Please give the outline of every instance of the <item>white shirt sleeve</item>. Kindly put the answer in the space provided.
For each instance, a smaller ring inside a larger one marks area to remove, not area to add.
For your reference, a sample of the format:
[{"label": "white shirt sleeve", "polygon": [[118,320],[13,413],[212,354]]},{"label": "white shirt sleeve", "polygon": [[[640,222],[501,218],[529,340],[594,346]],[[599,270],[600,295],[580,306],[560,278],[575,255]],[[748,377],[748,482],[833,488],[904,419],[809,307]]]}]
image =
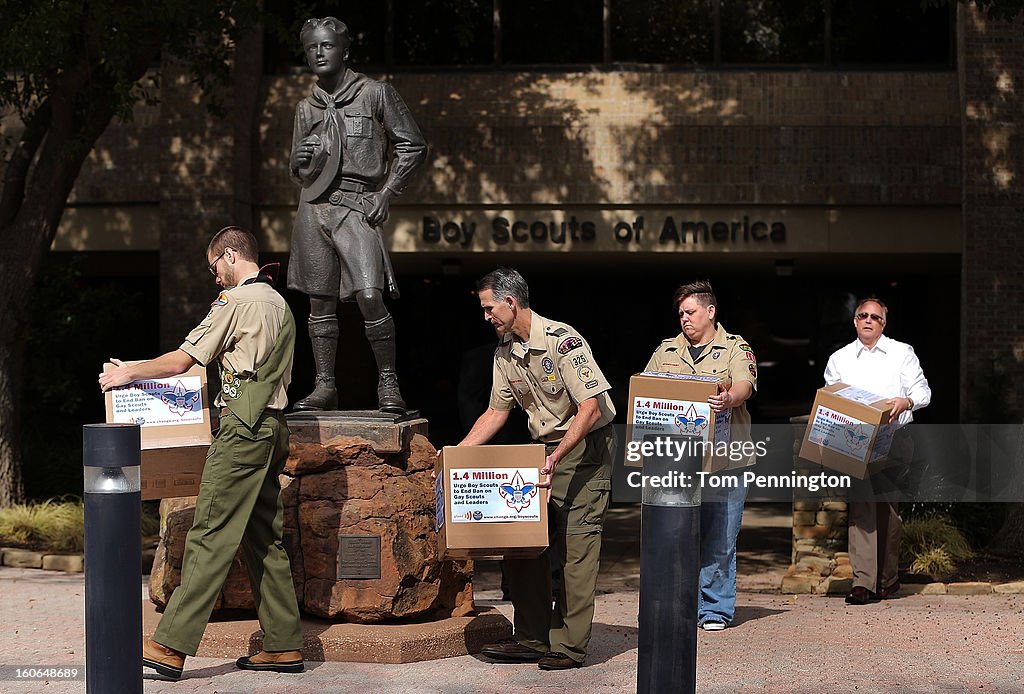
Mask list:
[{"label": "white shirt sleeve", "polygon": [[837,357],[838,352],[834,352],[829,358],[824,374],[824,378],[826,386],[829,386],[841,381],[841,379],[838,368]]},{"label": "white shirt sleeve", "polygon": [[931,389],[921,367],[919,360],[913,348],[908,346],[900,371],[901,387],[903,391],[914,403],[913,410],[918,410],[928,405],[931,399]]}]

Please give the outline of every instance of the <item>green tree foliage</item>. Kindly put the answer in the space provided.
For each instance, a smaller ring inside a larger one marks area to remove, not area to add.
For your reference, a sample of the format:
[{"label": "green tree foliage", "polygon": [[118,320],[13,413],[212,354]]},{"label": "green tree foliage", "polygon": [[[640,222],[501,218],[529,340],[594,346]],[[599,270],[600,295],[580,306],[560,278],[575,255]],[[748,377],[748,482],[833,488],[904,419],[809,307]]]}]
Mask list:
[{"label": "green tree foliage", "polygon": [[20,463],[20,412],[29,296],[85,157],[113,119],[130,120],[135,103],[154,100],[162,60],[179,59],[187,66],[194,84],[205,91],[228,80],[234,41],[259,21],[259,0],[139,0],[131,3],[109,0],[0,0],[0,253],[0,417],[0,507],[23,497]]}]

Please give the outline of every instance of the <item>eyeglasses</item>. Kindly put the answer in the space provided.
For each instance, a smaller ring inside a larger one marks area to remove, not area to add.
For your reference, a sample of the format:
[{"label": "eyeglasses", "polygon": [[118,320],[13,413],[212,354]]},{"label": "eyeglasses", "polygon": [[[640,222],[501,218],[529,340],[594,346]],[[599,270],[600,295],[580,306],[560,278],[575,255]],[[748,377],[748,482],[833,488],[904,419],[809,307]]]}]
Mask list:
[{"label": "eyeglasses", "polygon": [[208,268],[211,274],[216,277],[217,274],[216,265],[229,249],[225,248],[222,252],[213,262],[209,264]]},{"label": "eyeglasses", "polygon": [[857,313],[855,317],[860,320],[865,320],[869,317],[873,320],[877,322],[885,322],[885,317],[874,313],[861,312]]}]

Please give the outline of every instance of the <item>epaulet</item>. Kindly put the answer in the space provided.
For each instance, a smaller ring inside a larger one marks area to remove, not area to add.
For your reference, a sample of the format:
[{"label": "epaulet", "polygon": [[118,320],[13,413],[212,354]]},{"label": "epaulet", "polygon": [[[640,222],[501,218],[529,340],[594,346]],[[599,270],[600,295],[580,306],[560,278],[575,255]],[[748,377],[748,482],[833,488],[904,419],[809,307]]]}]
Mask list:
[{"label": "epaulet", "polygon": [[740,338],[739,337],[739,336],[731,334],[727,334],[726,336],[726,340],[734,341]]},{"label": "epaulet", "polygon": [[553,328],[548,326],[545,330],[545,334],[557,337],[565,336],[569,332],[566,328],[562,327]]}]

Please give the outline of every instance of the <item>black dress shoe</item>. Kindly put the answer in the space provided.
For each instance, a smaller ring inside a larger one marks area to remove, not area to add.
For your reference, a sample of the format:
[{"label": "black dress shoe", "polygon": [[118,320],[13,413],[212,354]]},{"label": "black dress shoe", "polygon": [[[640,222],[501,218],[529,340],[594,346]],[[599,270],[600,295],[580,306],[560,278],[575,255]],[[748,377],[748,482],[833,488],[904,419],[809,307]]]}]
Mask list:
[{"label": "black dress shoe", "polygon": [[568,656],[564,654],[556,652],[547,652],[538,662],[538,667],[543,670],[562,670],[582,667],[582,662],[574,660]]},{"label": "black dress shoe", "polygon": [[853,605],[863,605],[880,600],[880,595],[868,590],[861,586],[855,586],[845,598],[845,603]]},{"label": "black dress shoe", "polygon": [[878,595],[881,600],[891,599],[896,597],[901,587],[899,580],[897,579],[888,586],[882,588]]},{"label": "black dress shoe", "polygon": [[481,654],[496,661],[517,663],[526,662],[536,662],[542,659],[546,654],[519,643],[514,639],[506,639],[486,645],[481,649]]}]

